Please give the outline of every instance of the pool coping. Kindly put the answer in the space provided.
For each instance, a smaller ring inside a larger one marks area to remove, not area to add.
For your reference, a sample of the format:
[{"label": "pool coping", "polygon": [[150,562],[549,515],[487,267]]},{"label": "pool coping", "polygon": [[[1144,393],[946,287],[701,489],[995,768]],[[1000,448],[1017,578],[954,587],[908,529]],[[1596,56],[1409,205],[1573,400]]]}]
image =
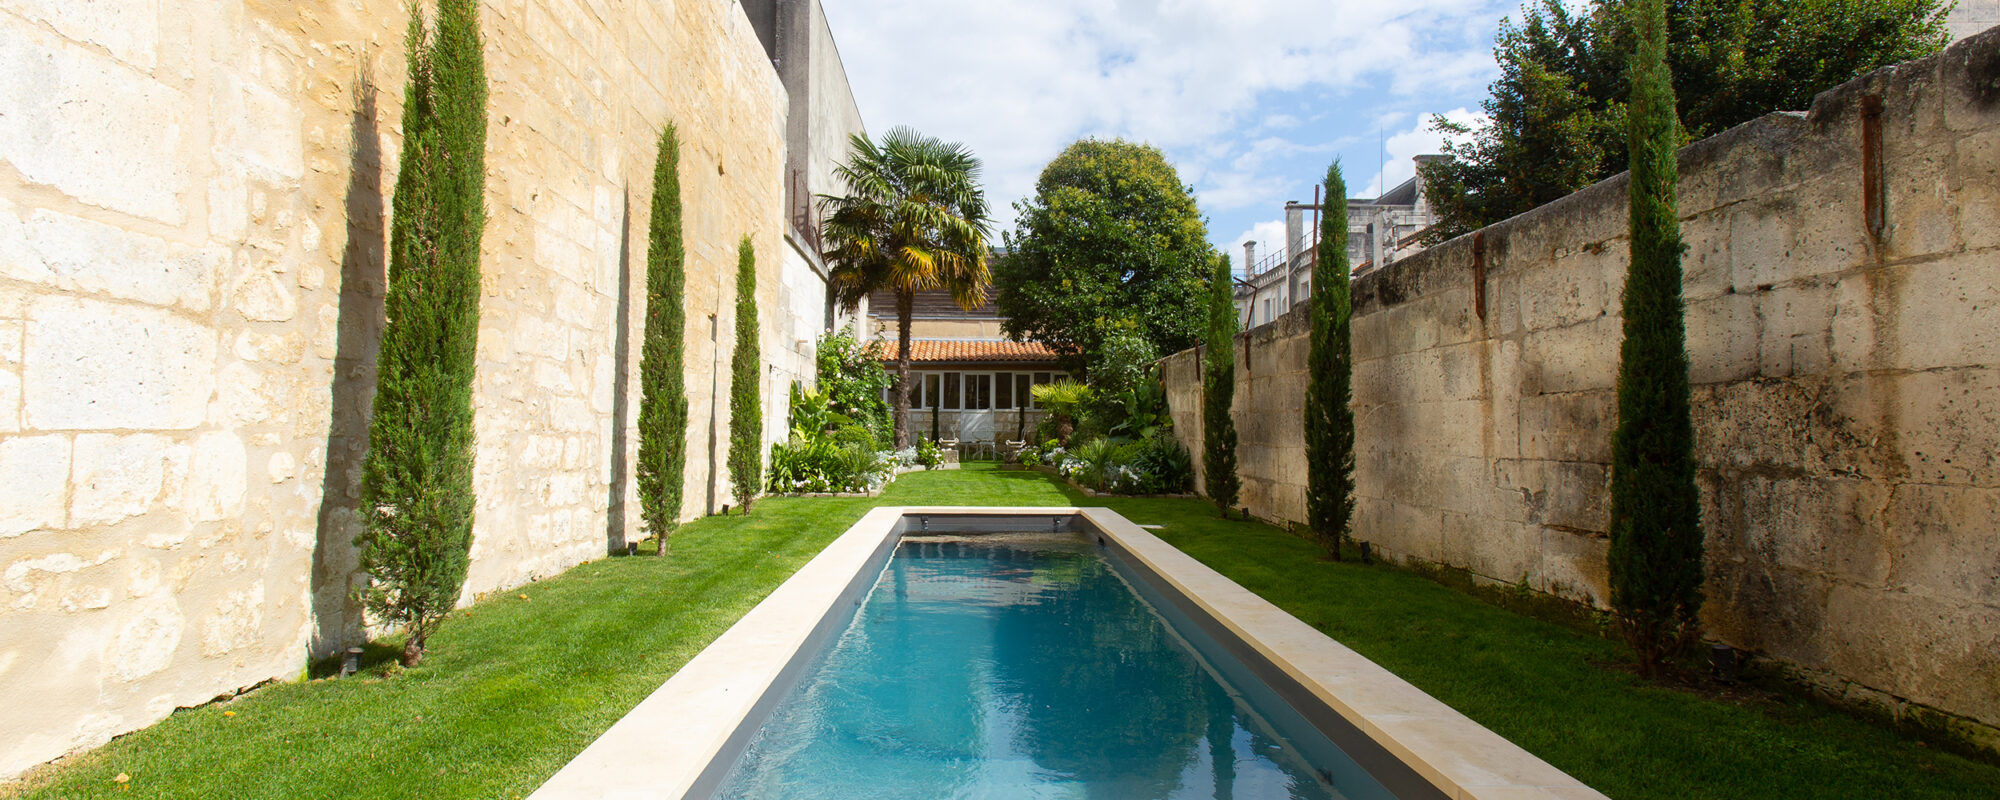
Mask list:
[{"label": "pool coping", "polygon": [[529,800],[681,798],[710,774],[710,764],[744,735],[744,721],[757,714],[768,690],[784,681],[800,650],[825,634],[823,624],[841,601],[859,602],[855,596],[864,569],[900,538],[904,518],[924,515],[998,517],[1080,517],[1352,725],[1450,797],[1462,800],[1514,800],[1518,798],[1601,799],[1605,797],[1213,570],[1110,509],[1074,507],[882,507],[871,510],[535,791]]}]

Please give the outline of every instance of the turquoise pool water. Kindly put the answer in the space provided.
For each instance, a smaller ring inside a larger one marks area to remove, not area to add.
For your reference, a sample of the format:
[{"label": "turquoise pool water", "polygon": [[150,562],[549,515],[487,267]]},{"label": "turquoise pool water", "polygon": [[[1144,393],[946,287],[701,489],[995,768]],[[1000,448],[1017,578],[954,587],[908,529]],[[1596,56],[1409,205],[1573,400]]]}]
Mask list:
[{"label": "turquoise pool water", "polygon": [[1176,630],[1138,593],[1124,566],[1113,566],[1083,535],[1004,535],[904,539],[855,615],[751,739],[716,796],[727,798],[865,798],[872,800],[959,798],[1300,798],[1387,798],[1389,794],[1261,685],[1240,689],[1241,671],[1198,631]]}]

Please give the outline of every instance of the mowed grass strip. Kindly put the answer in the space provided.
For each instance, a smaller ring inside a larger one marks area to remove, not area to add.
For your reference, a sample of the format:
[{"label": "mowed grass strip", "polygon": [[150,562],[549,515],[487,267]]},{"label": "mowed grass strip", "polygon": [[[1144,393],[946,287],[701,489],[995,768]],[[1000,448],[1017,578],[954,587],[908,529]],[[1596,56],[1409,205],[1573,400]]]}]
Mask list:
[{"label": "mowed grass strip", "polygon": [[226,703],[193,708],[2,791],[25,797],[297,798],[320,797],[503,798],[525,796],[869,509],[881,505],[1107,505],[1142,523],[1163,525],[1161,537],[1613,798],[2000,798],[2000,767],[1929,750],[1910,738],[1810,703],[1780,698],[1719,700],[1647,685],[1618,667],[1627,661],[1619,643],[1512,613],[1405,571],[1320,561],[1315,545],[1267,525],[1223,520],[1203,501],[1087,498],[1041,475],[970,464],[965,470],[907,474],[878,499],[766,499],[751,516],[711,517],[682,527],[667,558],[605,558],[541,582],[489,597],[446,623],[424,665],[385,678],[379,664],[366,677],[268,686]]}]

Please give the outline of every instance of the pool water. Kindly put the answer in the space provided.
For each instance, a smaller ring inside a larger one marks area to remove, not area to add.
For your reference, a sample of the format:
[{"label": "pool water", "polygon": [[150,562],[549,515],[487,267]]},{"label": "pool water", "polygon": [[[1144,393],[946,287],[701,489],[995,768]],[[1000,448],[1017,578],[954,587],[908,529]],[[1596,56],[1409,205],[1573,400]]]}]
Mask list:
[{"label": "pool water", "polygon": [[754,735],[716,796],[727,798],[1124,798],[1301,798],[1387,798],[1389,794],[1261,685],[1245,692],[1221,677],[1241,672],[1199,633],[1175,629],[1137,593],[1123,566],[1113,566],[1085,536],[1072,534],[906,537],[853,617]]}]

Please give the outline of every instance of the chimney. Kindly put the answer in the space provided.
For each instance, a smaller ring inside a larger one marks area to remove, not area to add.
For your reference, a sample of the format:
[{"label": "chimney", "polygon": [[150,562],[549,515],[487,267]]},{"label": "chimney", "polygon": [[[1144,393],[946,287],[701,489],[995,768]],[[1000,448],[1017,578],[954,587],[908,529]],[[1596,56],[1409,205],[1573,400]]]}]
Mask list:
[{"label": "chimney", "polygon": [[1286,257],[1288,264],[1297,259],[1302,246],[1304,235],[1304,215],[1305,207],[1294,201],[1290,201],[1285,205],[1286,218]]},{"label": "chimney", "polygon": [[1244,261],[1246,277],[1253,276],[1252,271],[1255,265],[1255,254],[1256,242],[1253,240],[1244,242]]}]

